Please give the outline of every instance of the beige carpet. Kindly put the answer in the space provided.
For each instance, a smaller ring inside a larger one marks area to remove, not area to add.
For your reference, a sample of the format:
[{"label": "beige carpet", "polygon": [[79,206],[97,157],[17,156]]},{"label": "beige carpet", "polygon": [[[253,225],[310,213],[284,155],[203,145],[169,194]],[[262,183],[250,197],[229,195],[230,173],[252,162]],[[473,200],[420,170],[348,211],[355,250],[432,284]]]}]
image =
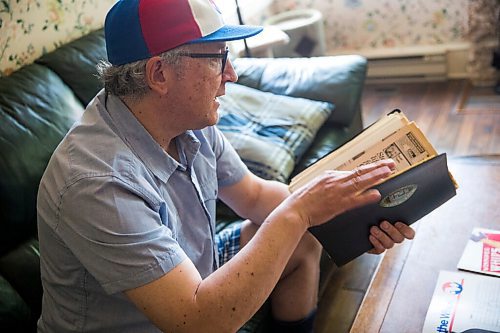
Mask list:
[{"label": "beige carpet", "polygon": [[461,98],[457,106],[456,110],[458,114],[487,114],[500,113],[500,95],[496,94],[493,87],[475,87],[468,83],[467,82],[462,92]]}]

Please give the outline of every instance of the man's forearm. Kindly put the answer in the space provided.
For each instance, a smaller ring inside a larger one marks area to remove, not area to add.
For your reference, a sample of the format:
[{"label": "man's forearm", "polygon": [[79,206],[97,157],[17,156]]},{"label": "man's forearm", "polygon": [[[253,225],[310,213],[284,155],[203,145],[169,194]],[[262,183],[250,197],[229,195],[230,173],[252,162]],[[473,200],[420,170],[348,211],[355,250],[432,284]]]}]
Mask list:
[{"label": "man's forearm", "polygon": [[220,188],[219,197],[240,216],[250,220],[254,223],[260,225],[275,208],[286,198],[290,195],[287,185],[276,181],[265,180],[250,173],[248,173],[244,178],[234,185]]},{"label": "man's forearm", "polygon": [[[285,267],[306,229],[303,223],[299,223],[295,216],[285,214],[273,215],[262,224],[257,233],[247,245],[231,260],[203,281],[197,293],[197,300],[212,316],[214,323],[220,322],[220,313],[228,313],[242,321],[223,320],[228,323],[227,332],[235,329],[234,324],[238,327],[242,325],[256,312],[269,296],[280,278]],[[226,332],[223,328],[220,332]]]},{"label": "man's forearm", "polygon": [[244,217],[259,225],[262,224],[272,211],[291,194],[290,193],[287,185],[276,181],[263,181],[261,188],[261,190],[256,197],[253,204],[254,208],[250,210],[249,215]]},{"label": "man's forearm", "polygon": [[192,262],[187,259],[161,278],[147,285],[126,292],[127,296],[161,329],[168,332],[234,332],[246,322],[260,307],[271,294],[292,254],[306,230],[306,225],[300,216],[290,210],[279,208],[269,216],[249,243],[232,259],[203,280],[201,278]]}]

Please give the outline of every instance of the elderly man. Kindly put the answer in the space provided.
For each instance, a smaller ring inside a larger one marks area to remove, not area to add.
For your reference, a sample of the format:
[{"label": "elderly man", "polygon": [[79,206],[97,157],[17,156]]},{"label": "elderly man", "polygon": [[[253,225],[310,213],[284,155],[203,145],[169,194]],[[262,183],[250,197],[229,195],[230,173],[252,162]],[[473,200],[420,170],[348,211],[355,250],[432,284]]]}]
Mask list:
[{"label": "elderly man", "polygon": [[[208,0],[123,0],[116,3],[106,17],[105,32],[109,63],[100,64],[99,70],[105,87],[88,106],[80,121],[75,124],[54,152],[40,185],[38,200],[39,235],[44,292],[42,314],[37,327],[42,332],[235,332],[270,298],[277,332],[311,332],[316,305],[321,247],[307,231],[309,227],[323,223],[347,209],[380,199],[380,193],[369,188],[390,174],[394,162],[386,161],[367,166],[348,174],[327,173],[290,195],[285,184],[263,180],[250,173],[223,135],[216,129],[218,103],[217,98],[225,93],[225,83],[237,81],[237,76],[227,56],[226,41],[250,37],[262,31],[260,27],[224,25],[214,4]],[[376,254],[414,235],[412,228],[399,223],[384,229],[374,228],[370,237]],[[215,235],[215,202],[218,197],[248,221]]]}]

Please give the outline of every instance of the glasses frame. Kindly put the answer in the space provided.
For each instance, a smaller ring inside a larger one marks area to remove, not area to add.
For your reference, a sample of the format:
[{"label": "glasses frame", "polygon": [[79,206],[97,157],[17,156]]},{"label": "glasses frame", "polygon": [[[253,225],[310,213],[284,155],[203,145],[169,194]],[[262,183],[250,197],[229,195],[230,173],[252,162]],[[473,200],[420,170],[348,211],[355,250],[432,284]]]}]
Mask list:
[{"label": "glasses frame", "polygon": [[225,67],[226,65],[229,52],[229,48],[227,45],[223,53],[203,53],[183,52],[177,54],[180,56],[184,56],[194,58],[215,58],[220,59],[222,60],[221,73],[224,73]]}]

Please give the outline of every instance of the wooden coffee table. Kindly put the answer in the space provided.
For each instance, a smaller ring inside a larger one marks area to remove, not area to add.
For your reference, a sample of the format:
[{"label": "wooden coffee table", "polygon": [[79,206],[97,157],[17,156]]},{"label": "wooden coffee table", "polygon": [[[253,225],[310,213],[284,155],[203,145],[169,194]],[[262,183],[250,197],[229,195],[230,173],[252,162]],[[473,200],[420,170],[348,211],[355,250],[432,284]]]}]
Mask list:
[{"label": "wooden coffee table", "polygon": [[451,172],[459,185],[457,196],[415,224],[417,234],[414,240],[405,242],[386,252],[374,276],[350,330],[351,333],[376,332],[401,332],[416,333],[422,331],[425,318],[433,293],[438,275],[440,270],[456,271],[458,261],[474,227],[481,227],[500,230],[500,156],[474,157],[450,158],[448,163]]}]

